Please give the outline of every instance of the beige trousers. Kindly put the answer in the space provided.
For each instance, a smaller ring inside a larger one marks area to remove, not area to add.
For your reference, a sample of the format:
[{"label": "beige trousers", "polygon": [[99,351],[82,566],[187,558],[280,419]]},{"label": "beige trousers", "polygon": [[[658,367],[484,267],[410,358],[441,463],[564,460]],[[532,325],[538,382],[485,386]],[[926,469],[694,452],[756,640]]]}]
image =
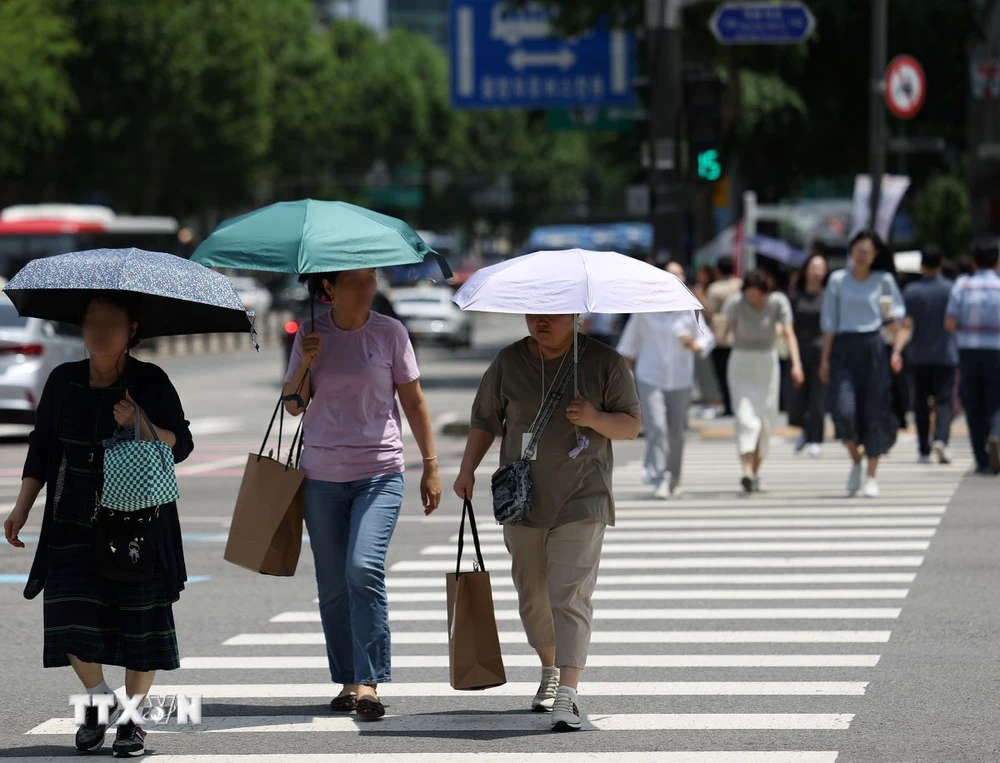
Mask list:
[{"label": "beige trousers", "polygon": [[606,525],[598,520],[585,520],[547,529],[539,529],[515,525],[504,525],[505,544],[512,557],[512,578],[518,594],[520,616],[530,645],[535,649],[556,647],[556,666],[585,668],[590,642],[593,611],[591,599],[597,580],[600,557]]}]

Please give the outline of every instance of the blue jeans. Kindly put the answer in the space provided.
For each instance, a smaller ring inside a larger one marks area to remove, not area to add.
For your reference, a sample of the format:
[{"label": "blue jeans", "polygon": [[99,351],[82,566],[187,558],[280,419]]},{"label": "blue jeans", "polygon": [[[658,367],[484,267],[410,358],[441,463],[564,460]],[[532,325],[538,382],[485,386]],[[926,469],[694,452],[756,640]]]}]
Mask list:
[{"label": "blue jeans", "polygon": [[356,481],[337,483],[308,479],[305,483],[304,517],[315,562],[320,612],[326,643],[332,682],[342,684],[378,684],[391,680],[391,647],[384,565],[389,544],[398,518],[403,496],[403,478],[401,474],[389,474]]}]

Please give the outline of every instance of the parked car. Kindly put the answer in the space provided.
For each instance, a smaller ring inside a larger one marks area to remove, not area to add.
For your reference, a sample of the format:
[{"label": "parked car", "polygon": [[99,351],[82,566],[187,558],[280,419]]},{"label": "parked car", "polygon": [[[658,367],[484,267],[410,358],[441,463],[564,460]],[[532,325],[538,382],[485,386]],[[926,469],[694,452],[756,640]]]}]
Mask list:
[{"label": "parked car", "polygon": [[454,348],[472,346],[472,327],[470,317],[452,302],[453,290],[447,285],[422,284],[417,286],[393,289],[391,299],[396,312],[407,328],[413,341],[441,344]]},{"label": "parked car", "polygon": [[64,363],[81,360],[86,355],[80,327],[32,318],[22,318],[8,298],[3,294],[0,298],[0,423],[34,425],[36,408],[49,375],[54,368]]},{"label": "parked car", "polygon": [[265,313],[272,307],[273,299],[270,291],[253,278],[247,277],[234,277],[230,279],[244,305],[249,310],[253,310],[258,316]]}]

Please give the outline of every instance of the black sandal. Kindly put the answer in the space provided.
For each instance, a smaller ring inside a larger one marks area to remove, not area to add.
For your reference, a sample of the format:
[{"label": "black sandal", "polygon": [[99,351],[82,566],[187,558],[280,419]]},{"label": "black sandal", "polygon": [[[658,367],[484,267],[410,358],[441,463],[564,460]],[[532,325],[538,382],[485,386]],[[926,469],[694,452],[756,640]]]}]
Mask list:
[{"label": "black sandal", "polygon": [[331,700],[330,705],[331,709],[338,712],[354,712],[358,704],[356,693],[345,693],[338,696]]},{"label": "black sandal", "polygon": [[358,716],[366,720],[376,720],[382,718],[385,714],[385,708],[380,699],[365,697],[356,701],[356,711]]}]

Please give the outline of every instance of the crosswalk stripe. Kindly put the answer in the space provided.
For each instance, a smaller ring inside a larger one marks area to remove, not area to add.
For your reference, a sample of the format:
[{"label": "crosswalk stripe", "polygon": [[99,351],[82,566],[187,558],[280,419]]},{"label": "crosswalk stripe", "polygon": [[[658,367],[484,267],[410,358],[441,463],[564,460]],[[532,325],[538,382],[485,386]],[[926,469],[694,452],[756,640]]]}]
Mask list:
[{"label": "crosswalk stripe", "polygon": [[[596,594],[610,586],[664,585],[707,585],[711,584],[744,585],[840,584],[857,583],[912,583],[915,579],[915,573],[903,572],[885,573],[762,573],[756,574],[722,573],[694,574],[677,573],[626,575],[600,574]],[[420,577],[407,575],[386,577],[387,589],[420,588],[438,589],[445,587],[444,575]],[[491,577],[492,588],[513,586],[513,579],[499,574]]]},{"label": "crosswalk stripe", "polygon": [[[313,732],[388,735],[403,733],[422,734],[437,732],[455,733],[479,731],[548,731],[551,720],[538,714],[472,713],[449,713],[437,715],[387,715],[376,724],[359,724],[356,719],[349,716],[204,716],[200,726],[169,724],[149,726],[148,731],[153,734],[202,732],[241,733]],[[759,729],[786,730],[818,729],[827,730],[846,730],[854,717],[850,714],[815,713],[763,714],[627,714],[599,714],[584,721],[584,729],[612,731]],[[72,718],[53,718],[31,729],[28,734],[59,735],[75,734],[76,728]],[[324,686],[324,697],[329,694],[330,686]],[[182,756],[188,761],[197,756]]]},{"label": "crosswalk stripe", "polygon": [[[644,519],[718,517],[788,517],[851,516],[900,515],[904,516],[919,515],[942,515],[946,509],[944,504],[925,505],[914,505],[912,500],[906,502],[905,506],[884,507],[868,506],[851,506],[787,507],[788,501],[780,499],[781,507],[765,505],[745,508],[723,508],[703,507],[699,501],[690,508],[666,508],[664,501],[616,501],[616,519]],[[732,507],[734,501],[730,500],[721,506]],[[631,504],[642,504],[642,507],[624,508]],[[456,521],[461,517],[456,515]]]},{"label": "crosswalk stripe", "polygon": [[[746,552],[800,552],[877,551],[926,551],[930,541],[888,541],[760,542],[626,543],[616,543],[611,535],[611,540],[603,545],[601,554],[707,553]],[[453,556],[456,552],[453,544],[428,546],[421,551],[422,556],[442,555]],[[505,546],[486,543],[481,547],[484,555],[507,553]]]},{"label": "crosswalk stripe", "polygon": [[[839,600],[862,599],[901,599],[907,597],[908,589],[694,589],[672,590],[634,590],[625,592],[598,588],[591,598],[596,601],[648,601],[671,600],[802,600],[825,599]],[[443,603],[447,600],[442,584],[439,591],[421,592],[390,592],[389,597],[390,607],[399,603]],[[493,600],[508,602],[519,600],[516,591],[493,591]],[[317,596],[312,603],[319,603]]]},{"label": "crosswalk stripe", "polygon": [[[933,528],[845,528],[790,530],[764,529],[674,530],[624,530],[615,528],[608,531],[606,537],[609,542],[654,541],[728,540],[771,539],[815,539],[830,538],[837,539],[860,538],[932,538],[937,530]],[[449,537],[449,543],[457,543],[458,537],[457,533]],[[482,535],[498,535],[501,533],[493,532]]]},{"label": "crosswalk stripe", "polygon": [[[868,681],[738,681],[606,682],[585,681],[580,684],[580,696],[609,697],[633,696],[639,685],[643,696],[864,696]],[[157,685],[157,695],[183,695],[217,699],[230,698],[330,698],[335,688],[331,683],[300,683]],[[473,697],[491,698],[504,697],[532,697],[538,688],[537,682],[509,682],[501,686],[475,693],[457,692],[446,682],[394,682],[379,685],[378,691],[381,698],[412,697],[461,697],[462,702],[472,701]],[[124,696],[124,687],[115,690]]]},{"label": "crosswalk stripe", "polygon": [[[859,654],[807,655],[784,654],[780,655],[736,654],[689,655],[667,654],[601,655],[589,655],[587,665],[588,669],[613,667],[664,668],[720,667],[739,668],[808,668],[875,667],[880,655]],[[324,656],[266,656],[247,655],[236,657],[182,657],[180,668],[186,670],[226,670],[251,668],[256,670],[323,669],[328,668],[328,658]],[[449,668],[448,655],[393,655],[392,669],[427,668]],[[506,667],[538,668],[538,656],[527,654],[505,654],[503,660]]]},{"label": "crosswalk stripe", "polygon": [[[780,630],[735,630],[607,631],[598,629],[591,634],[592,645],[611,644],[619,645],[692,644],[718,644],[807,643],[811,644],[834,643],[885,643],[889,641],[891,630],[806,630],[802,631]],[[231,637],[223,642],[223,646],[251,646],[274,645],[290,646],[325,645],[325,638],[323,632],[283,632],[279,633],[246,633]],[[391,635],[392,645],[448,645],[447,633],[440,631],[395,631]],[[528,645],[523,630],[509,631],[499,631],[498,636],[502,644]]]},{"label": "crosswalk stripe", "polygon": [[[473,752],[451,753],[405,753],[365,753],[364,760],[370,763],[467,763],[471,760],[487,760],[494,763],[621,763],[621,753],[602,752],[480,753]],[[700,716],[675,716],[668,730],[835,730],[848,728],[851,716],[822,716],[794,713],[790,719],[780,715],[738,716],[710,715]],[[835,763],[838,753],[829,751],[783,751],[728,750],[724,751],[682,751],[628,752],[628,763]],[[333,754],[298,753],[233,755],[217,754],[169,755],[157,753],[157,763],[285,763],[290,760],[296,763],[356,763],[359,753]],[[13,763],[56,763],[56,757],[21,757],[4,758]],[[601,730],[623,730],[603,723]],[[523,731],[531,729],[501,729]]]},{"label": "crosswalk stripe", "polygon": [[[798,568],[879,567],[919,567],[923,561],[923,556],[887,556],[779,557],[706,557],[684,558],[648,558],[644,559],[610,558],[601,560],[601,569],[668,569],[683,568],[692,569],[715,568]],[[427,572],[431,571],[446,572],[454,570],[455,564],[449,560],[416,560],[396,562],[389,567],[391,572]],[[487,562],[487,569],[510,569],[510,558],[497,557]]]},{"label": "crosswalk stripe", "polygon": [[[786,607],[782,608],[697,608],[653,609],[597,608],[594,612],[594,620],[670,620],[737,619],[742,620],[771,619],[896,619],[901,612],[898,608],[859,607],[851,608],[811,608]],[[447,612],[443,609],[407,610],[389,610],[389,620],[398,622],[447,621]],[[320,623],[320,614],[316,611],[288,611],[274,616],[268,621],[274,623]],[[497,609],[495,613],[496,620],[521,620],[518,610]]]}]

